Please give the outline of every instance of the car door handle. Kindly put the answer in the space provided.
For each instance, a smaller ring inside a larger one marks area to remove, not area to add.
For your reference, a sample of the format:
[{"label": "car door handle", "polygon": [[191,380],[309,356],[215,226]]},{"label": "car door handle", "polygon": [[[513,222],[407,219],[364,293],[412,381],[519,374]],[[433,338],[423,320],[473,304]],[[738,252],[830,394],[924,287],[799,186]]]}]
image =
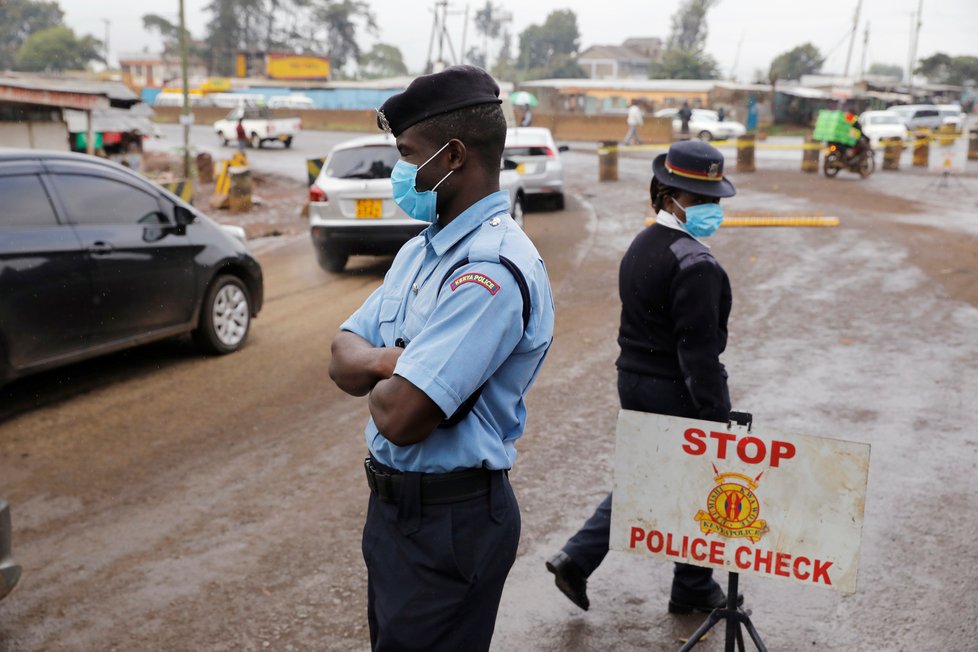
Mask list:
[{"label": "car door handle", "polygon": [[109,243],[102,241],[96,241],[88,248],[88,252],[93,255],[107,255],[113,252],[113,246]]}]

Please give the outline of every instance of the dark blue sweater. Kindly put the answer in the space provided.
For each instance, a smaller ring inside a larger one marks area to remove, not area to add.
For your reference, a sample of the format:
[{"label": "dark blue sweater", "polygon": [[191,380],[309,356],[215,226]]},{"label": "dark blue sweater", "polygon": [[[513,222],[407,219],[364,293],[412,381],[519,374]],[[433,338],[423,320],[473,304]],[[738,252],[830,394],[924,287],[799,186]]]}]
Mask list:
[{"label": "dark blue sweater", "polygon": [[636,373],[684,380],[701,419],[726,422],[729,410],[726,386],[726,370],[718,358],[726,347],[728,318],[733,300],[727,275],[708,248],[684,232],[656,224],[642,231],[632,242],[620,264],[619,287],[622,309],[618,341],[622,351],[616,363],[618,369]]}]

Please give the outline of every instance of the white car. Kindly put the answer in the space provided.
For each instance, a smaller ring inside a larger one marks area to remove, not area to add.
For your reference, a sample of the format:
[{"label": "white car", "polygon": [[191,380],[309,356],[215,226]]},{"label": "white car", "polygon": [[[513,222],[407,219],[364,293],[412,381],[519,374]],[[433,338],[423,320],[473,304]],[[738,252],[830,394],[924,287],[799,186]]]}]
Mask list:
[{"label": "white car", "polygon": [[[393,167],[400,157],[394,137],[388,134],[377,134],[347,141],[335,146],[326,159],[318,177],[309,189],[310,233],[320,266],[330,273],[343,271],[350,255],[394,255],[402,245],[422,231],[428,225],[410,217],[394,202],[390,177]],[[521,177],[516,171],[517,162],[504,159],[500,175],[500,188],[509,191],[512,218],[522,227],[524,219],[525,192]]]},{"label": "white car", "polygon": [[287,149],[291,146],[294,136],[301,130],[302,124],[299,118],[274,118],[267,106],[243,105],[232,110],[223,120],[219,120],[214,123],[213,127],[220,142],[225,146],[237,140],[236,131],[237,123],[240,118],[251,147],[256,149],[260,148],[267,142],[281,142]]},{"label": "white car", "polygon": [[[727,119],[720,121],[716,111],[705,109],[692,109],[692,114],[689,123],[689,135],[705,141],[714,140],[724,140],[743,136],[746,132],[746,128],[742,123]],[[666,108],[655,112],[653,117],[662,118],[672,118],[673,135],[677,136],[681,134],[681,121],[677,115],[679,108]]]},{"label": "white car", "polygon": [[514,161],[518,164],[517,171],[522,176],[522,182],[528,196],[550,199],[556,209],[560,210],[564,209],[564,194],[563,169],[560,153],[568,150],[567,146],[557,146],[549,129],[540,127],[516,127],[508,129],[503,157]]},{"label": "white car", "polygon": [[862,113],[858,118],[863,132],[870,140],[872,147],[878,147],[881,143],[882,139],[899,138],[903,141],[910,139],[910,134],[900,115],[894,111],[884,110],[873,110]]},{"label": "white car", "polygon": [[949,125],[953,127],[957,132],[963,129],[966,117],[960,105],[958,104],[943,104],[938,106],[942,121],[942,126]]}]

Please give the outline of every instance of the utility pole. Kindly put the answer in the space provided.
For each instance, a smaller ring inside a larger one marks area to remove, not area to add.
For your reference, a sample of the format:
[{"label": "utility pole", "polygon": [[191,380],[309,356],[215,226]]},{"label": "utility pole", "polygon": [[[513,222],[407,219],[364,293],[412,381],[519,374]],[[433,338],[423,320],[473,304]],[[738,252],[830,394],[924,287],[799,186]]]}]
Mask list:
[{"label": "utility pole", "polygon": [[923,0],[919,0],[918,8],[915,20],[912,15],[911,24],[911,46],[907,68],[909,92],[912,96],[913,84],[913,73],[916,60],[916,56],[919,38],[920,29],[922,25],[922,8]]},{"label": "utility pole", "polygon": [[110,20],[103,18],[102,21],[105,27],[104,34],[103,50],[104,62],[106,70],[109,70],[110,66],[109,61],[109,46],[110,24]]},{"label": "utility pole", "polygon": [[189,144],[190,127],[192,119],[189,102],[188,65],[188,47],[185,21],[184,0],[179,0],[179,14],[180,48],[183,102],[180,121],[183,127],[184,171],[184,179],[189,179],[191,175]]},{"label": "utility pole", "polygon": [[859,77],[862,79],[865,75],[866,56],[867,54],[869,38],[869,30],[870,24],[868,20],[864,32],[864,38]]},{"label": "utility pole", "polygon": [[857,30],[862,0],[858,0],[856,10],[854,15],[853,24],[850,36],[848,51],[845,65],[844,76],[848,77],[849,68],[853,47],[855,34]]},{"label": "utility pole", "polygon": [[[431,72],[437,72],[446,67],[446,61],[444,57],[444,48],[446,40],[451,56],[451,63],[457,63],[458,61],[447,28],[448,0],[439,0],[435,3],[434,16],[434,23],[431,37],[429,45],[429,51],[426,69]],[[436,33],[438,36],[438,56],[436,61],[432,61],[431,54]]]}]

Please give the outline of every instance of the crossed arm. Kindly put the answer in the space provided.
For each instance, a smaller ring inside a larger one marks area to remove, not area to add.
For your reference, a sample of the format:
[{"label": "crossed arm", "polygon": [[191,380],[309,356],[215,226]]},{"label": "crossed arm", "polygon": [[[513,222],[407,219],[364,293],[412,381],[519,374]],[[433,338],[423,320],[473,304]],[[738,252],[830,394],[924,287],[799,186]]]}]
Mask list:
[{"label": "crossed arm", "polygon": [[427,438],[445,417],[440,408],[422,391],[404,378],[394,375],[394,369],[403,349],[392,347],[375,347],[363,337],[348,331],[341,331],[333,341],[331,349],[332,356],[329,371],[331,379],[345,392],[354,396],[369,395],[368,402],[370,413],[380,433],[387,439],[396,445],[402,446],[417,443]]}]

